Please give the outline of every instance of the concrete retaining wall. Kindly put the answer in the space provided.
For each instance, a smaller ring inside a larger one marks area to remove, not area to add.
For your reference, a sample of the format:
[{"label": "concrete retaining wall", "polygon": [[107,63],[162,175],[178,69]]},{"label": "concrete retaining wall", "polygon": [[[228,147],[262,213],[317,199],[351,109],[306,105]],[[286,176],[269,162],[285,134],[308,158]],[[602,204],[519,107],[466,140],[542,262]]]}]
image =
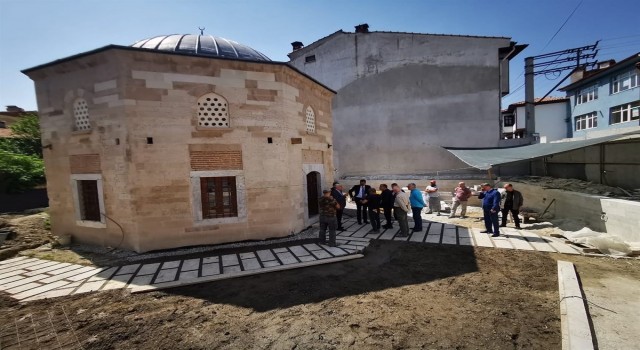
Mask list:
[{"label": "concrete retaining wall", "polygon": [[591,230],[618,235],[626,241],[633,242],[640,241],[640,202],[617,199],[555,189],[548,189],[538,186],[514,182],[514,188],[522,192],[524,199],[524,206],[534,208],[542,211],[555,199],[548,211],[558,219],[582,219]]}]

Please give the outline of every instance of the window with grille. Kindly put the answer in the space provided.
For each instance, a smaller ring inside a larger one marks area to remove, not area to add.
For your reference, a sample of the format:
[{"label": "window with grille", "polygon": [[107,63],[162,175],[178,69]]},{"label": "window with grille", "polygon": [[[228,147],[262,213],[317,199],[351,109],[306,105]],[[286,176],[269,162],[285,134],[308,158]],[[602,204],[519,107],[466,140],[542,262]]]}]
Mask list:
[{"label": "window with grille", "polygon": [[315,114],[312,108],[311,107],[307,107],[306,112],[306,131],[310,133],[315,133],[316,131]]},{"label": "window with grille", "polygon": [[627,122],[640,119],[640,100],[635,102],[629,103],[613,107],[610,110],[610,124],[615,124]]},{"label": "window with grille", "polygon": [[84,221],[101,221],[100,204],[97,180],[77,180],[80,215],[80,219]]},{"label": "window with grille", "polygon": [[228,108],[228,103],[225,98],[214,93],[209,93],[199,98],[197,104],[197,110],[198,124],[200,127],[213,128],[230,128]]},{"label": "window with grille", "polygon": [[234,217],[238,216],[236,177],[232,176],[226,177],[201,177],[200,179],[202,206],[202,219],[208,219]]},{"label": "window with grille", "polygon": [[576,131],[581,130],[595,128],[597,127],[597,112],[594,112],[575,117],[575,129]]},{"label": "window with grille", "polygon": [[91,127],[89,117],[88,105],[85,99],[79,99],[74,102],[73,109],[75,123],[74,128],[75,131],[91,130]]}]

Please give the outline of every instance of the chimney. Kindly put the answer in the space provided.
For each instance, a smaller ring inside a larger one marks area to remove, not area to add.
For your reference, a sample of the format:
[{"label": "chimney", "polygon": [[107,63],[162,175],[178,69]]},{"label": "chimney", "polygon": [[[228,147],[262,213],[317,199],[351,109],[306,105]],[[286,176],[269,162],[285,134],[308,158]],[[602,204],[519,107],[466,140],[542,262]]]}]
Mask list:
[{"label": "chimney", "polygon": [[295,51],[302,49],[304,47],[303,43],[299,41],[296,41],[291,43],[294,52]]},{"label": "chimney", "polygon": [[355,26],[355,32],[358,33],[369,33],[369,25],[365,23],[363,24],[362,24]]},{"label": "chimney", "polygon": [[616,61],[614,60],[608,60],[606,61],[605,61],[598,63],[598,69],[601,69],[608,68],[616,63]]},{"label": "chimney", "polygon": [[571,74],[570,79],[571,83],[581,80],[584,77],[585,69],[584,67],[577,67]]}]

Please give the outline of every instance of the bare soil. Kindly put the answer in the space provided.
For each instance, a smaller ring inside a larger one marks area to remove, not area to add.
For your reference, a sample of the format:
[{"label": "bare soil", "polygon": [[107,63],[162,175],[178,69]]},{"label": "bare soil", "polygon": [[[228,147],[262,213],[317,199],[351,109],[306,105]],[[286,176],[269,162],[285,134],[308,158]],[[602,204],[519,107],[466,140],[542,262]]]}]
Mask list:
[{"label": "bare soil", "polygon": [[373,241],[364,258],[347,262],[203,284],[157,292],[131,295],[124,291],[104,292],[31,302],[21,305],[5,297],[0,298],[0,313],[13,320],[64,307],[70,319],[70,328],[84,348],[95,349],[307,349],[376,348],[391,349],[414,348],[445,349],[559,349],[561,345],[556,264],[550,254],[505,250]]},{"label": "bare soil", "polygon": [[13,232],[0,248],[0,260],[9,258],[15,256],[21,251],[38,247],[45,244],[55,242],[54,238],[47,226],[48,215],[45,213],[38,213],[29,215],[0,215],[0,228],[10,229]]}]

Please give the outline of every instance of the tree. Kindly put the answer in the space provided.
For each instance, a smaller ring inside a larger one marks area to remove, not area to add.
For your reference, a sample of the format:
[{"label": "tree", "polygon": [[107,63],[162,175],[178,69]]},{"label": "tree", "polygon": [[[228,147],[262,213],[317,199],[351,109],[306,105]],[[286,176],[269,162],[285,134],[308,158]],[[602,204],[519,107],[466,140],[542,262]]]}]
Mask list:
[{"label": "tree", "polygon": [[41,136],[40,131],[38,117],[34,115],[30,114],[21,118],[17,122],[10,126],[13,136],[0,139],[0,192],[14,193],[24,191],[32,188],[40,184],[44,183],[44,164],[42,158]]},{"label": "tree", "polygon": [[2,150],[17,154],[37,156],[37,157],[42,158],[41,136],[38,117],[32,114],[27,114],[10,126],[13,136],[8,138],[0,139],[0,150]]}]

